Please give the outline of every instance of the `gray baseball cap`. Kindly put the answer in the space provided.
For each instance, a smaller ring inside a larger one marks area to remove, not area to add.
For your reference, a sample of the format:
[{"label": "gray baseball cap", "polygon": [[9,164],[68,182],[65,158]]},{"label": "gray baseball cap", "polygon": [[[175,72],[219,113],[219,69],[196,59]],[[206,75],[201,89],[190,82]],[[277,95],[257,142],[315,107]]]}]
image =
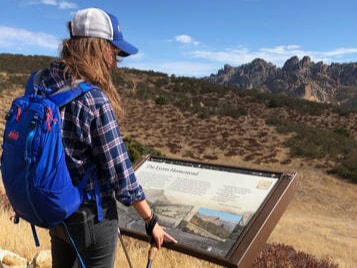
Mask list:
[{"label": "gray baseball cap", "polygon": [[92,37],[96,37],[105,39],[109,41],[116,47],[120,49],[119,56],[125,57],[131,55],[135,54],[139,51],[137,48],[124,40],[122,32],[117,19],[115,16],[97,8],[86,8],[88,9],[83,9],[76,12],[71,21],[71,32],[72,36]]}]

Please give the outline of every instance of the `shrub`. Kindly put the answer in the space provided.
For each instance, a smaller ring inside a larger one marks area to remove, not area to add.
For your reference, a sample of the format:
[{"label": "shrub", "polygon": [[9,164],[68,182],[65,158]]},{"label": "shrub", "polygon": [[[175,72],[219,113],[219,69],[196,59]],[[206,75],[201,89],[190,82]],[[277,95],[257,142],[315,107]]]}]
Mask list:
[{"label": "shrub", "polygon": [[201,119],[204,119],[208,118],[208,114],[206,110],[207,109],[200,109],[197,113],[197,117]]},{"label": "shrub", "polygon": [[161,97],[156,98],[155,103],[158,105],[164,105],[168,103],[167,99],[165,97],[159,96]]},{"label": "shrub", "polygon": [[152,88],[148,87],[144,84],[142,83],[138,83],[137,88],[136,97],[143,100],[152,99],[155,94],[154,90]]},{"label": "shrub", "polygon": [[250,100],[254,102],[265,102],[267,107],[269,108],[284,107],[288,109],[294,110],[302,114],[307,114],[315,116],[318,116],[324,113],[327,108],[333,106],[323,103],[319,103],[297,98],[296,97],[288,96],[282,94],[264,93],[260,92],[256,90],[250,90],[246,93],[250,96]]},{"label": "shrub", "polygon": [[116,72],[113,72],[112,77],[112,81],[115,86],[122,86],[126,84],[126,82],[124,78],[122,76],[118,71],[114,71]]},{"label": "shrub", "polygon": [[290,154],[293,156],[305,157],[311,159],[328,157],[338,162],[338,163],[334,169],[330,170],[330,172],[353,182],[357,182],[357,142],[353,137],[349,137],[347,129],[337,131],[333,131],[319,128],[316,128],[302,124],[293,123],[287,120],[284,120],[274,117],[266,119],[267,124],[276,126],[278,132],[283,133],[288,133],[295,132],[296,134],[287,140],[285,143],[290,149]]},{"label": "shrub", "polygon": [[164,86],[168,85],[169,80],[166,78],[157,78],[159,79],[155,79],[153,82],[157,88],[160,88]]},{"label": "shrub", "polygon": [[357,149],[355,149],[349,153],[336,167],[329,171],[330,173],[335,174],[341,177],[349,180],[354,183],[357,183],[357,160],[356,162],[357,156]]},{"label": "shrub", "polygon": [[321,268],[336,268],[339,266],[333,262],[329,258],[319,259],[310,254],[305,253],[301,251],[297,251],[292,247],[287,245],[281,244],[275,244],[269,245],[268,243],[256,259],[254,263],[253,267],[258,268],[264,268],[287,267],[295,267],[302,268],[306,267]]},{"label": "shrub", "polygon": [[276,99],[271,99],[268,103],[268,108],[274,108],[278,107],[278,103],[277,103]]},{"label": "shrub", "polygon": [[149,154],[153,156],[165,156],[159,151],[154,149],[143,145],[137,142],[136,142],[129,137],[125,137],[124,140],[125,145],[129,155],[129,157],[132,163],[136,163],[139,159],[140,160],[143,155]]},{"label": "shrub", "polygon": [[339,116],[346,117],[350,115],[350,113],[357,110],[356,107],[352,107],[348,108],[350,107],[337,106],[333,106],[332,111],[338,114]]},{"label": "shrub", "polygon": [[265,121],[267,125],[271,125],[276,126],[280,125],[281,121],[279,118],[275,117],[271,117],[267,119],[265,120],[267,121]]},{"label": "shrub", "polygon": [[223,116],[228,116],[233,118],[236,119],[243,115],[247,115],[247,111],[244,108],[240,107],[237,108],[236,106],[229,105],[225,105],[219,108],[218,109],[216,114]]},{"label": "shrub", "polygon": [[43,68],[48,67],[49,63],[57,58],[52,57],[42,56],[27,56],[19,54],[10,54],[4,53],[0,55],[0,71],[10,73],[24,73],[29,74],[33,72]]},{"label": "shrub", "polygon": [[336,128],[334,132],[338,134],[346,137],[350,137],[350,133],[348,129],[341,127],[337,128]]}]

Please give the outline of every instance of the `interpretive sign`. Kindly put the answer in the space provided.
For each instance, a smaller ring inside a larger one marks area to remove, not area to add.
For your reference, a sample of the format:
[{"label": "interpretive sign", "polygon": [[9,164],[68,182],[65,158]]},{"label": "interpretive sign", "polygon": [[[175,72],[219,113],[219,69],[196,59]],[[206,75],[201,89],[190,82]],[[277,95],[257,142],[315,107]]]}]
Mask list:
[{"label": "interpretive sign", "polygon": [[[167,232],[178,240],[178,244],[165,244],[166,247],[222,265],[232,267],[246,267],[250,265],[259,252],[286,207],[294,189],[295,172],[291,174],[240,168],[235,167],[148,156],[135,169],[136,175],[145,192],[147,200],[154,211],[159,217],[161,225],[166,227]],[[120,214],[119,221],[122,233],[138,238],[147,240],[143,222],[133,208],[120,205],[118,209]]]}]

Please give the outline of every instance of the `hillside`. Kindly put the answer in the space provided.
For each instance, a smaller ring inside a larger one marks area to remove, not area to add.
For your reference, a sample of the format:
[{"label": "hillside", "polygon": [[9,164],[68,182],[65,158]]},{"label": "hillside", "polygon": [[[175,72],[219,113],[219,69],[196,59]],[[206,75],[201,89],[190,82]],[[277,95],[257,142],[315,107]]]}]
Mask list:
[{"label": "hillside", "polygon": [[[130,142],[134,141],[172,157],[238,166],[281,171],[298,171],[299,188],[292,202],[269,238],[269,243],[283,243],[322,259],[328,256],[341,267],[353,267],[357,262],[357,209],[355,204],[357,200],[356,189],[357,160],[357,125],[357,115],[354,111],[337,106],[264,93],[253,90],[246,91],[197,79],[171,76],[162,73],[138,71],[131,69],[120,69],[114,76],[114,81],[123,98],[126,114],[125,119],[120,122],[122,132]],[[33,70],[30,63],[27,69],[21,69],[21,73],[12,73],[0,68],[0,82],[7,86],[1,86],[2,115],[10,103],[10,99],[21,93],[21,86],[24,82],[27,74]],[[164,264],[166,259],[175,260],[176,254],[164,251],[161,259]],[[145,150],[133,143],[133,151],[138,156]],[[136,242],[132,242],[131,250],[135,249]],[[291,249],[285,247],[287,254],[291,254]],[[275,249],[267,248],[267,252],[274,252]],[[3,123],[0,127],[3,131]]]},{"label": "hillside", "polygon": [[343,64],[333,63],[329,65],[320,62],[314,63],[307,55],[300,60],[295,56],[287,60],[281,69],[272,64],[267,62],[262,59],[255,59],[250,63],[235,67],[226,64],[223,69],[219,70],[216,75],[215,73],[205,79],[211,82],[232,86],[235,86],[242,89],[258,89],[263,92],[279,93],[314,101],[323,102],[328,102],[346,105],[350,107],[357,107],[357,63],[347,63]]},{"label": "hillside", "polygon": [[[199,160],[217,160],[217,150],[221,151],[224,156],[229,157],[239,156],[242,160],[260,164],[290,164],[296,157],[304,158],[306,162],[317,162],[318,167],[326,172],[335,174],[352,182],[357,182],[357,165],[355,160],[357,152],[357,113],[353,110],[346,109],[338,106],[307,101],[289,97],[258,92],[254,90],[246,91],[210,83],[196,79],[180,77],[169,77],[163,74],[150,72],[140,72],[122,69],[116,75],[116,84],[127,102],[128,110],[136,108],[136,112],[125,120],[124,125],[128,125],[130,136],[135,139],[141,138],[152,140],[148,145],[156,149],[166,148],[173,154],[181,152],[183,156]],[[152,112],[141,114],[139,106],[145,105]],[[184,138],[187,146],[178,141]]]},{"label": "hillside", "polygon": [[[200,160],[217,160],[210,148],[220,148],[226,156],[240,155],[245,161],[253,161],[257,164],[264,163],[277,163],[279,151],[278,146],[282,141],[270,132],[274,129],[283,135],[290,135],[290,138],[283,142],[284,147],[290,148],[290,152],[286,159],[281,159],[282,164],[291,162],[291,157],[303,157],[307,159],[320,159],[323,167],[327,172],[337,174],[341,177],[353,181],[357,181],[357,166],[356,162],[357,148],[356,136],[357,132],[357,109],[323,103],[318,103],[294,98],[284,95],[264,93],[254,90],[241,90],[234,87],[210,83],[204,80],[191,78],[168,76],[162,73],[140,71],[124,68],[114,72],[113,81],[124,97],[140,101],[152,101],[164,110],[155,115],[147,114],[146,117],[153,117],[151,123],[144,128],[152,127],[160,131],[169,124],[175,124],[179,129],[167,134],[171,135],[171,140],[164,144],[165,140],[160,137],[157,142],[150,144],[155,149],[167,145],[172,153],[179,152],[182,148],[184,157],[190,157]],[[48,57],[1,54],[0,59],[0,90],[25,85],[28,74],[46,65],[52,59]],[[173,108],[177,109],[183,114],[167,122],[157,115],[168,112]],[[212,122],[209,128],[200,129],[200,134],[194,133],[191,126],[201,124],[204,119],[211,120],[216,117],[216,122]],[[177,142],[183,133],[190,142],[190,147],[196,148],[199,154],[195,154],[190,150],[186,150]],[[301,62],[289,61],[284,65],[285,69],[292,68],[293,62],[302,66],[314,65],[305,58]],[[245,124],[255,126],[255,133],[250,133],[245,131]],[[354,83],[352,79],[345,78],[344,83]],[[209,141],[210,146],[202,145],[203,141]],[[213,139],[210,133],[213,129],[216,135]],[[138,121],[137,115],[129,117]],[[17,65],[19,70],[15,72]],[[196,123],[194,118],[199,119]],[[11,62],[9,66],[5,64]]]}]

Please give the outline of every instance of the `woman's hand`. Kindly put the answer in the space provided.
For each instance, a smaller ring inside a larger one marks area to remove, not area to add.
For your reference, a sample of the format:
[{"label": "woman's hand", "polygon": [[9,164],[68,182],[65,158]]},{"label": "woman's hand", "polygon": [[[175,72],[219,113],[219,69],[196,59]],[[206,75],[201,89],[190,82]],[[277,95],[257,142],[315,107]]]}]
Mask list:
[{"label": "woman's hand", "polygon": [[[141,217],[142,217],[145,222],[145,227],[147,228],[146,230],[148,235],[153,237],[154,240],[158,249],[159,249],[165,240],[168,242],[177,243],[177,241],[171,236],[165,232],[164,228],[160,226],[157,222],[158,218],[156,217],[146,201],[147,200],[143,200],[141,201],[137,201],[133,203],[133,206]],[[152,221],[154,216],[155,217],[154,221]]]},{"label": "woman's hand", "polygon": [[168,242],[177,243],[177,241],[171,236],[167,233],[165,232],[164,227],[161,227],[157,222],[154,227],[152,232],[152,236],[155,241],[157,247],[159,250],[161,246],[165,240]]}]

